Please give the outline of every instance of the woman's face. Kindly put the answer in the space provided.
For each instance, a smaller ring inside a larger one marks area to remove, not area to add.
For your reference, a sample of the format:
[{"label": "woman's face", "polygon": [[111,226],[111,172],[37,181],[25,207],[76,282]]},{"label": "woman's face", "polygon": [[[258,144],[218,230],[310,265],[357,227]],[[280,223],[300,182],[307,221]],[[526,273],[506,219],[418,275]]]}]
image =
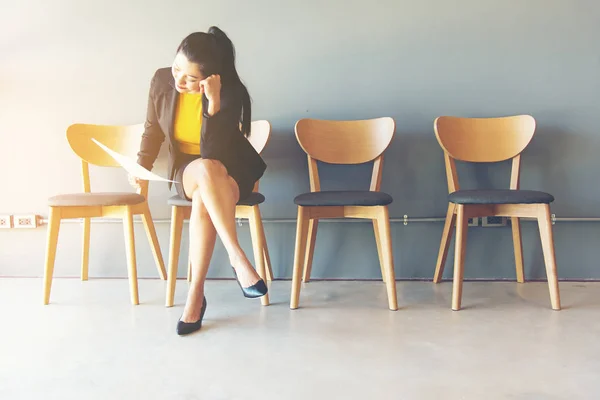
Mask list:
[{"label": "woman's face", "polygon": [[172,73],[174,78],[176,90],[180,93],[200,94],[201,92],[199,82],[206,78],[200,72],[199,65],[188,60],[186,56],[179,52],[176,56],[172,66]]}]

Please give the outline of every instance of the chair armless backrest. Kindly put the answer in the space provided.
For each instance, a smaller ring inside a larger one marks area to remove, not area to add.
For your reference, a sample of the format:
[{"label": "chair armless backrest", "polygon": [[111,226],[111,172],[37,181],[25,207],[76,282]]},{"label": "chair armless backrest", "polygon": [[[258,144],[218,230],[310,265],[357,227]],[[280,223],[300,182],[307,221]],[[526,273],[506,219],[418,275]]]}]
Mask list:
[{"label": "chair armless backrest", "polygon": [[[260,120],[258,121],[253,121],[251,124],[251,131],[248,139],[251,144],[254,148],[259,154],[263,151],[267,144],[270,138],[271,130],[271,126],[269,122],[265,120]],[[257,181],[253,189],[254,192],[257,192],[259,188],[259,182]]]},{"label": "chair armless backrest", "polygon": [[519,190],[520,162],[520,155],[531,141],[535,132],[536,123],[533,117],[528,115],[521,115],[497,118],[463,118],[446,116],[438,117],[434,123],[434,128],[437,139],[444,152],[449,193],[459,190],[459,184],[456,169],[455,160],[479,163],[501,162],[509,159],[513,159],[510,188]]},{"label": "chair armless backrest", "polygon": [[[66,135],[68,142],[72,150],[82,160],[82,172],[84,192],[90,192],[91,188],[89,174],[89,164],[105,167],[117,167],[121,166],[115,160],[91,140],[95,139],[113,150],[134,160],[137,159],[137,154],[139,150],[141,138],[144,131],[144,125],[140,124],[125,126],[117,126],[82,124],[75,124],[68,127]],[[140,194],[147,196],[148,182],[143,182],[141,186]]]},{"label": "chair armless backrest", "polygon": [[311,191],[320,191],[320,184],[317,166],[317,161],[333,164],[359,164],[374,161],[370,190],[376,191],[380,189],[383,161],[383,154],[390,144],[395,132],[395,121],[391,118],[386,117],[374,119],[351,121],[333,121],[309,119],[303,119],[296,122],[295,131],[298,142],[307,155],[308,159],[309,174]]}]

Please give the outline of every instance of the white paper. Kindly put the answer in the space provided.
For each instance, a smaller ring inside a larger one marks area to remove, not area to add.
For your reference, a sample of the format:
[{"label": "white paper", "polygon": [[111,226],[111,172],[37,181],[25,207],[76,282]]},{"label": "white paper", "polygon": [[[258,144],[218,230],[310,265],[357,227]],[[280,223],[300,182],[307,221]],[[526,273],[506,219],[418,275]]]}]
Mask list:
[{"label": "white paper", "polygon": [[177,183],[176,181],[172,181],[161,177],[151,172],[144,168],[135,161],[123,155],[112,150],[103,144],[96,140],[97,139],[92,138],[92,141],[100,147],[114,159],[118,163],[127,171],[133,176],[143,180],[151,181],[155,181],[172,182]]}]

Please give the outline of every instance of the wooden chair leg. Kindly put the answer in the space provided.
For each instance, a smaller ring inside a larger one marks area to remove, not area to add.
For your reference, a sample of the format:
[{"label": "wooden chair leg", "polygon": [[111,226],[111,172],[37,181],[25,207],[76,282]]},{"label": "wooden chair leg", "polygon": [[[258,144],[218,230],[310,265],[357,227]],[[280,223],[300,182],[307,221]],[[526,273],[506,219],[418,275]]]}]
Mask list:
[{"label": "wooden chair leg", "polygon": [[263,253],[265,262],[267,277],[268,282],[273,280],[273,275],[270,257],[268,249],[268,245],[266,239],[266,237],[262,220],[262,216],[261,219],[258,221],[261,235],[262,235],[264,244]]},{"label": "wooden chair leg", "polygon": [[454,203],[449,203],[440,246],[433,282],[437,283],[441,282],[446,261],[449,247],[453,232],[456,218],[455,210],[456,206]]},{"label": "wooden chair leg", "polygon": [[139,300],[138,289],[137,272],[134,231],[132,210],[130,206],[125,206],[125,214],[123,218],[124,230],[128,268],[128,272],[130,287],[130,294],[132,305],[139,305]]},{"label": "wooden chair leg", "polygon": [[521,283],[525,283],[524,274],[523,255],[521,234],[520,219],[517,217],[512,217],[511,222],[513,238],[515,261],[517,282]]},{"label": "wooden chair leg", "polygon": [[[267,276],[265,264],[264,251],[265,245],[263,240],[264,236],[261,232],[260,222],[261,220],[260,211],[258,206],[253,206],[251,210],[249,221],[252,245],[253,245],[253,250],[257,272],[262,279],[266,281],[267,280]],[[261,297],[261,304],[265,306],[269,305],[269,296],[268,293],[266,295]]]},{"label": "wooden chair leg", "polygon": [[305,207],[299,206],[298,208],[297,227],[295,249],[292,283],[292,289],[290,303],[290,309],[297,309],[299,304],[299,300],[301,285],[301,281],[304,263],[304,259],[306,254],[307,236],[308,232],[309,218],[308,212]]},{"label": "wooden chair leg", "polygon": [[81,281],[87,281],[89,276],[89,260],[90,240],[91,218],[83,218],[83,231],[82,250],[81,273]]},{"label": "wooden chair leg", "polygon": [[552,226],[550,210],[550,206],[545,204],[539,206],[538,223],[546,267],[548,283],[552,307],[555,310],[560,310],[561,306],[556,264]]},{"label": "wooden chair leg", "polygon": [[172,208],[171,225],[168,268],[167,281],[166,307],[172,307],[174,303],[174,298],[176,283],[179,258],[180,255],[181,239],[183,227],[184,214],[180,207],[174,206]]},{"label": "wooden chair leg", "polygon": [[377,223],[379,230],[379,234],[381,242],[382,256],[385,268],[385,280],[388,298],[388,305],[390,310],[395,311],[398,309],[395,275],[392,248],[392,242],[390,228],[388,208],[386,207],[381,207],[381,210],[377,219]]},{"label": "wooden chair leg", "polygon": [[164,261],[157,236],[155,228],[149,208],[147,208],[141,216],[153,255],[157,269],[159,273],[161,280],[167,280],[167,274],[165,268]]},{"label": "wooden chair leg", "polygon": [[54,267],[61,217],[60,208],[50,207],[47,237],[44,274],[44,293],[43,304],[45,305],[49,304]]},{"label": "wooden chair leg", "polygon": [[456,311],[460,310],[461,306],[462,292],[464,269],[464,261],[468,227],[468,219],[465,215],[465,205],[457,205],[456,230],[455,252],[454,275],[453,282],[452,305],[452,309]]},{"label": "wooden chair leg", "polygon": [[308,226],[307,243],[308,243],[305,256],[305,262],[303,270],[303,281],[307,283],[310,279],[312,269],[312,265],[315,245],[317,233],[318,223],[318,219],[311,219]]},{"label": "wooden chair leg", "polygon": [[375,219],[373,220],[372,220],[374,231],[377,250],[380,267],[382,276],[383,282],[386,283],[386,279],[385,264],[382,256],[383,252],[381,245],[381,241],[380,236],[378,223],[376,219]]}]

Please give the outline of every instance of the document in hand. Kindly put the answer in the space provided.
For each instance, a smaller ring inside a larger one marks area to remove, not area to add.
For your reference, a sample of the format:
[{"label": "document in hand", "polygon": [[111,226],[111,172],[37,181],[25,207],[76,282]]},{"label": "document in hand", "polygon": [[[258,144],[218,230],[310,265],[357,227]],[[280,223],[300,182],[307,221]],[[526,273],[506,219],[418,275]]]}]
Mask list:
[{"label": "document in hand", "polygon": [[118,163],[127,171],[133,176],[143,180],[154,181],[175,182],[159,176],[151,172],[144,168],[135,161],[123,155],[112,150],[103,144],[96,140],[97,139],[92,138],[92,141],[100,147],[114,159]]}]

